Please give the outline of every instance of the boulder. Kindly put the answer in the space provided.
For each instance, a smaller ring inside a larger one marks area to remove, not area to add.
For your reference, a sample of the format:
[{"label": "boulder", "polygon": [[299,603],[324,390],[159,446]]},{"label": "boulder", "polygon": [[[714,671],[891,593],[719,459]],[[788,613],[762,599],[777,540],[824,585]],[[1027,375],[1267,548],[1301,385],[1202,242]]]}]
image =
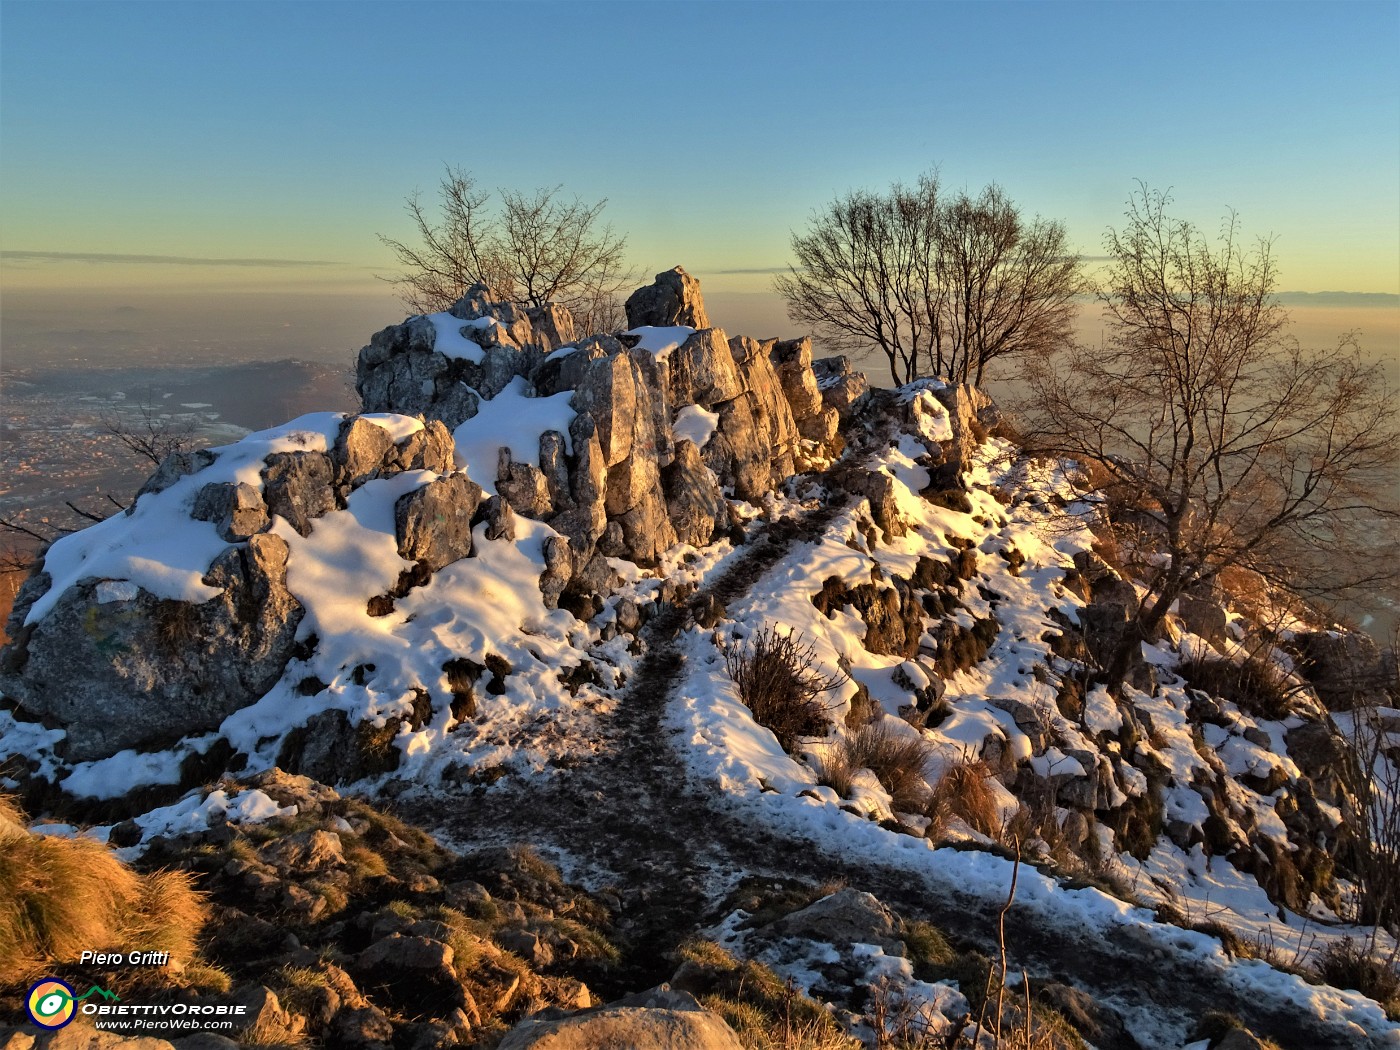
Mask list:
[{"label": "boulder", "polygon": [[433,481],[399,498],[395,505],[395,532],[400,556],[409,561],[423,563],[430,573],[472,554],[472,523],[483,493],[480,486],[471,481],[463,471]]},{"label": "boulder", "polygon": [[836,441],[839,432],[840,414],[835,408],[823,408],[816,414],[797,420],[798,433],[805,439],[813,441],[826,448],[830,448]]},{"label": "boulder", "polygon": [[548,482],[543,472],[532,464],[513,460],[509,449],[502,448],[499,454],[497,475],[495,481],[497,491],[509,504],[516,513],[535,519],[544,519],[553,512]]},{"label": "boulder", "polygon": [[935,397],[947,408],[953,436],[946,452],[948,460],[957,465],[960,471],[966,468],[975,449],[985,438],[988,426],[984,418],[995,418],[995,407],[990,397],[971,384],[960,383],[931,388]]},{"label": "boulder", "polygon": [[769,356],[768,345],[746,337],[737,337],[729,341],[729,349],[741,378],[750,395],[755,421],[763,438],[767,441],[776,477],[780,479],[793,474],[792,455],[797,449],[800,438],[793,415]]},{"label": "boulder", "polygon": [[545,606],[552,609],[558,607],[559,599],[572,578],[574,565],[568,537],[563,536],[550,536],[543,541],[542,552],[546,567],[540,578],[539,584]]},{"label": "boulder", "polygon": [[526,315],[531,327],[531,336],[527,345],[534,345],[547,352],[575,342],[577,337],[575,323],[571,313],[564,305],[556,303],[547,303],[542,306],[528,309]]},{"label": "boulder", "polygon": [[684,271],[679,265],[670,270],[657,274],[653,284],[636,290],[626,299],[625,308],[629,328],[648,326],[664,327],[683,326],[699,329],[710,327],[700,290],[700,282]]},{"label": "boulder", "polygon": [[702,459],[715,473],[722,485],[732,489],[738,498],[757,504],[772,487],[772,460],[768,446],[763,442],[754,413],[752,395],[746,394],[718,405],[719,424],[714,435],[702,451]]},{"label": "boulder", "polygon": [[453,969],[454,951],[449,944],[427,937],[394,933],[375,942],[358,955],[351,969],[361,989],[368,992],[380,988],[394,1005],[409,1012],[440,1016],[467,1004],[467,992]]},{"label": "boulder", "polygon": [[723,330],[716,328],[707,328],[695,332],[672,352],[667,362],[669,373],[669,395],[673,408],[696,404],[708,409],[719,402],[730,400],[742,394],[747,387],[736,368],[736,363]]},{"label": "boulder", "polygon": [[125,512],[129,515],[134,512],[136,502],[142,495],[164,491],[182,477],[199,471],[212,464],[216,458],[215,454],[207,450],[200,450],[192,452],[172,452],[163,459],[156,470],[141,487],[131,505]]},{"label": "boulder", "polygon": [[839,418],[843,420],[851,417],[856,403],[870,388],[864,374],[854,370],[848,357],[843,355],[815,360],[812,365],[814,376],[824,405],[837,411]]},{"label": "boulder", "polygon": [[873,471],[861,468],[852,468],[841,472],[832,479],[847,491],[865,497],[870,504],[872,520],[885,534],[886,540],[904,536],[908,531],[908,524],[900,513],[897,492],[897,482],[892,476],[882,471]]},{"label": "boulder", "polygon": [[336,509],[332,466],[329,457],[319,451],[271,453],[262,472],[264,502],[269,513],[280,515],[302,536],[308,536],[314,519]]},{"label": "boulder", "polygon": [[[862,643],[867,651],[878,654],[897,655],[910,660],[917,654],[924,629],[924,611],[913,586],[897,576],[892,583],[881,578],[849,588],[840,578],[833,576],[824,581],[821,590],[810,598],[821,614],[831,617],[837,610],[852,609],[866,625],[866,633]],[[944,620],[939,626],[955,630],[960,629],[955,621]]]},{"label": "boulder", "polygon": [[620,555],[643,565],[655,565],[663,553],[676,543],[676,534],[667,514],[667,508],[658,487],[647,492],[636,506],[617,517],[613,523],[621,527],[622,546]]},{"label": "boulder", "polygon": [[416,431],[397,445],[392,466],[393,471],[427,470],[444,475],[452,473],[454,469],[455,444],[451,433],[440,419],[428,419],[421,430]]},{"label": "boulder", "polygon": [[775,921],[761,930],[763,939],[771,941],[787,938],[798,938],[841,946],[856,944],[871,944],[879,946],[889,955],[904,956],[906,948],[898,933],[898,922],[892,912],[872,894],[847,887],[822,898],[809,906]]},{"label": "boulder", "polygon": [[485,538],[492,541],[501,540],[511,542],[515,541],[515,515],[510,503],[499,495],[493,495],[483,502],[479,509],[479,515],[486,523]]},{"label": "boulder", "polygon": [[428,317],[418,316],[382,330],[361,350],[356,371],[356,388],[365,411],[416,414],[454,428],[477,413],[480,400],[493,398],[517,376],[534,375],[549,352],[575,339],[574,321],[567,308],[555,303],[528,310],[511,303],[498,301],[489,288],[476,284],[446,312],[460,320],[463,337],[478,345],[482,353],[450,356],[436,350],[437,328]]},{"label": "boulder", "polygon": [[798,424],[823,412],[824,406],[822,396],[813,369],[812,347],[810,338],[774,342],[769,354],[784,396],[788,402],[792,414]]},{"label": "boulder", "polygon": [[673,450],[672,418],[673,404],[670,392],[670,366],[668,360],[649,352],[633,349],[629,354],[639,373],[646,402],[650,407],[656,459],[659,467],[670,463]]},{"label": "boulder", "polygon": [[1184,627],[1192,633],[1214,644],[1224,641],[1227,622],[1226,610],[1218,603],[1184,594],[1178,601],[1178,611]]},{"label": "boulder", "polygon": [[193,518],[214,523],[221,538],[231,543],[242,542],[268,528],[270,520],[261,495],[256,488],[246,483],[210,483],[201,488],[196,496],[192,512]]},{"label": "boulder", "polygon": [[1299,668],[1313,685],[1325,705],[1334,710],[1349,710],[1370,698],[1383,696],[1388,676],[1386,664],[1375,641],[1361,632],[1337,630],[1300,633],[1293,640],[1300,655]]},{"label": "boulder", "polygon": [[589,364],[598,359],[620,353],[624,350],[622,343],[612,335],[589,336],[565,351],[547,356],[532,375],[532,381],[539,395],[545,397],[575,389],[579,384]]},{"label": "boulder", "polygon": [[260,855],[263,860],[277,868],[282,874],[313,872],[343,866],[345,862],[341,839],[336,833],[316,828],[281,837],[261,848]]},{"label": "boulder", "polygon": [[387,1050],[395,1032],[393,1024],[381,1010],[371,1004],[342,1008],[336,1015],[329,1034],[333,1037],[329,1044],[355,1050]]},{"label": "boulder", "polygon": [[610,517],[619,516],[639,505],[645,498],[656,493],[660,484],[660,473],[654,452],[638,446],[629,457],[608,469],[606,486],[605,509]]},{"label": "boulder", "polygon": [[[639,416],[636,366],[626,353],[617,353],[590,362],[570,400],[570,406],[580,414],[585,413],[593,420],[605,467],[612,467],[630,456]],[[650,413],[644,408],[640,415],[650,420]]]},{"label": "boulder", "polygon": [[342,499],[353,489],[384,471],[386,463],[396,450],[389,430],[358,415],[346,420],[339,431],[331,456],[334,469],[336,487]]},{"label": "boulder", "polygon": [[675,445],[674,461],[663,471],[663,487],[666,495],[667,513],[680,541],[698,547],[708,543],[719,525],[727,520],[727,506],[713,472],[705,465],[695,444],[689,440],[682,440]]},{"label": "boulder", "polygon": [[606,491],[607,471],[607,462],[598,425],[590,414],[579,414],[570,424],[569,429],[575,460],[570,476],[571,493],[576,504],[582,508],[596,507],[601,515]]},{"label": "boulder", "polygon": [[516,346],[508,344],[497,344],[486,349],[477,372],[473,376],[472,386],[484,399],[491,400],[507,387],[515,377],[525,373],[526,360]]},{"label": "boulder", "polygon": [[451,428],[475,412],[475,405],[462,397],[452,399],[457,416],[470,405],[471,412],[458,418],[440,414],[445,406],[442,395],[461,378],[461,367],[467,362],[453,361],[435,350],[437,334],[435,325],[426,317],[418,316],[379,331],[360,352],[356,372],[356,388],[366,412],[399,412],[441,419]]},{"label": "boulder", "polygon": [[574,503],[570,488],[569,472],[564,437],[560,432],[550,430],[540,436],[539,468],[546,485],[548,502],[555,511],[572,508]]},{"label": "boulder", "polygon": [[736,1034],[720,1016],[705,1009],[690,994],[671,990],[664,985],[655,990],[628,997],[602,1007],[586,1010],[565,1018],[546,1020],[527,1019],[516,1025],[499,1044],[498,1050],[742,1050],[743,1045]]},{"label": "boulder", "polygon": [[69,589],[47,615],[32,627],[22,649],[11,661],[23,673],[3,676],[0,687],[34,715],[51,717],[68,727],[68,758],[76,762],[105,757],[126,748],[202,733],[218,726],[231,713],[256,701],[275,684],[290,658],[304,609],[286,589],[287,543],[275,535],[263,532],[216,557],[202,581],[220,593],[200,604],[159,599],[140,589],[127,599],[97,602],[97,581],[85,581]]}]

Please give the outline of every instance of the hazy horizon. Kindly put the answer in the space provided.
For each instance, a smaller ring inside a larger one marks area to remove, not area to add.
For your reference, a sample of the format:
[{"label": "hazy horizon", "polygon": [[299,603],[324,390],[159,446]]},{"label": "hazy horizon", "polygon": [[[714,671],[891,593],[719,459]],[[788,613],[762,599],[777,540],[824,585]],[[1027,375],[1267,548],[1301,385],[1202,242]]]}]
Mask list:
[{"label": "hazy horizon", "polygon": [[[0,363],[6,370],[67,364],[106,368],[125,364],[181,366],[295,358],[351,368],[359,348],[379,329],[399,322],[409,313],[387,285],[379,284],[358,292],[189,290],[173,293],[145,289],[7,290],[0,311],[3,322],[3,352]],[[1290,332],[1302,345],[1326,351],[1346,332],[1359,331],[1358,341],[1366,358],[1385,362],[1392,381],[1400,384],[1400,294],[1284,293],[1277,296],[1291,318]],[[785,303],[773,290],[738,291],[722,275],[698,274],[711,321],[731,334],[786,338],[812,334],[787,318]],[[1085,302],[1080,311],[1075,336],[1093,344],[1103,330],[1097,305]]]}]

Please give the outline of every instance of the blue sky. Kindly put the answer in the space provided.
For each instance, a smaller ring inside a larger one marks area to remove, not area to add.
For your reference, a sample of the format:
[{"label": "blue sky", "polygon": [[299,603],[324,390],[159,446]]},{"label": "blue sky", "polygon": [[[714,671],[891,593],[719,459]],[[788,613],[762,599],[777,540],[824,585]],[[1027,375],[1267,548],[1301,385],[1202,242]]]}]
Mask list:
[{"label": "blue sky", "polygon": [[587,199],[608,198],[607,218],[628,236],[634,263],[648,272],[680,263],[732,291],[766,288],[766,276],[724,273],[784,265],[789,235],[821,203],[849,187],[880,187],[939,164],[946,184],[974,189],[996,180],[1028,211],[1065,220],[1075,245],[1092,255],[1138,179],[1173,190],[1179,213],[1210,228],[1233,205],[1249,234],[1275,233],[1285,289],[1400,292],[1400,4],[639,3],[617,4],[60,3],[2,0],[0,17],[0,247],[7,251],[286,260],[335,264],[273,268],[6,258],[6,287],[364,287],[393,264],[374,234],[408,235],[401,201],[415,187],[432,192],[445,163],[472,169],[484,185],[526,188],[559,184]]}]

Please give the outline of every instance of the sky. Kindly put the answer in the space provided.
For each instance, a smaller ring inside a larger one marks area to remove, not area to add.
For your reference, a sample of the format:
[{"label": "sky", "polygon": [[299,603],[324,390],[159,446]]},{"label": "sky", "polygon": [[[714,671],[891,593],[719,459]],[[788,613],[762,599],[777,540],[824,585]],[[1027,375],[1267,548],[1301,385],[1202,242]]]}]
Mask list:
[{"label": "sky", "polygon": [[733,311],[782,313],[769,285],[814,209],[850,188],[883,188],[937,166],[945,186],[975,190],[996,181],[1026,212],[1064,221],[1075,248],[1092,257],[1139,180],[1172,193],[1176,213],[1210,230],[1233,207],[1247,235],[1273,235],[1283,291],[1381,293],[1392,317],[1400,295],[1400,3],[569,3],[103,3],[0,1],[0,341],[70,304],[243,303],[250,324],[285,315],[298,295],[321,304],[352,298],[347,315],[403,316],[381,275],[395,264],[375,235],[411,236],[403,199],[416,189],[431,197],[446,165],[468,168],[484,187],[559,187],[588,201],[601,200],[641,274],[683,264]]}]

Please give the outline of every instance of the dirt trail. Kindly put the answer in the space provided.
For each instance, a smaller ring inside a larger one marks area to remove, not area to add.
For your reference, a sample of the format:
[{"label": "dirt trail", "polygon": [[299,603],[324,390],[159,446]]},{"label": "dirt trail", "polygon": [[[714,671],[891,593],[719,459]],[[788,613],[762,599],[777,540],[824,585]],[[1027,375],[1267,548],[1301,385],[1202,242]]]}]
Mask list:
[{"label": "dirt trail", "polygon": [[[459,842],[521,842],[565,857],[579,875],[618,894],[617,936],[626,957],[614,988],[597,988],[605,996],[658,984],[674,971],[669,952],[697,927],[719,919],[716,908],[741,875],[843,882],[879,897],[906,917],[930,920],[957,942],[993,954],[997,897],[955,896],[908,871],[833,855],[816,842],[779,833],[713,807],[711,795],[689,783],[663,723],[667,705],[684,663],[676,634],[708,597],[726,604],[738,599],[798,543],[817,539],[845,505],[837,502],[770,524],[715,578],[683,604],[666,608],[643,628],[647,652],[602,729],[603,739],[597,753],[549,778],[508,779],[475,794],[402,799],[400,816]],[[1023,907],[1013,907],[1008,922],[1011,969],[1072,984],[1124,1012],[1189,1025],[1210,1010],[1225,1010],[1287,1050],[1353,1046],[1336,1025],[1297,1006],[1239,995],[1221,986],[1217,972],[1186,954],[1161,945],[1146,946],[1126,931],[1104,937],[1046,923]],[[1100,1042],[1100,1050],[1130,1050],[1137,1043]]]}]

